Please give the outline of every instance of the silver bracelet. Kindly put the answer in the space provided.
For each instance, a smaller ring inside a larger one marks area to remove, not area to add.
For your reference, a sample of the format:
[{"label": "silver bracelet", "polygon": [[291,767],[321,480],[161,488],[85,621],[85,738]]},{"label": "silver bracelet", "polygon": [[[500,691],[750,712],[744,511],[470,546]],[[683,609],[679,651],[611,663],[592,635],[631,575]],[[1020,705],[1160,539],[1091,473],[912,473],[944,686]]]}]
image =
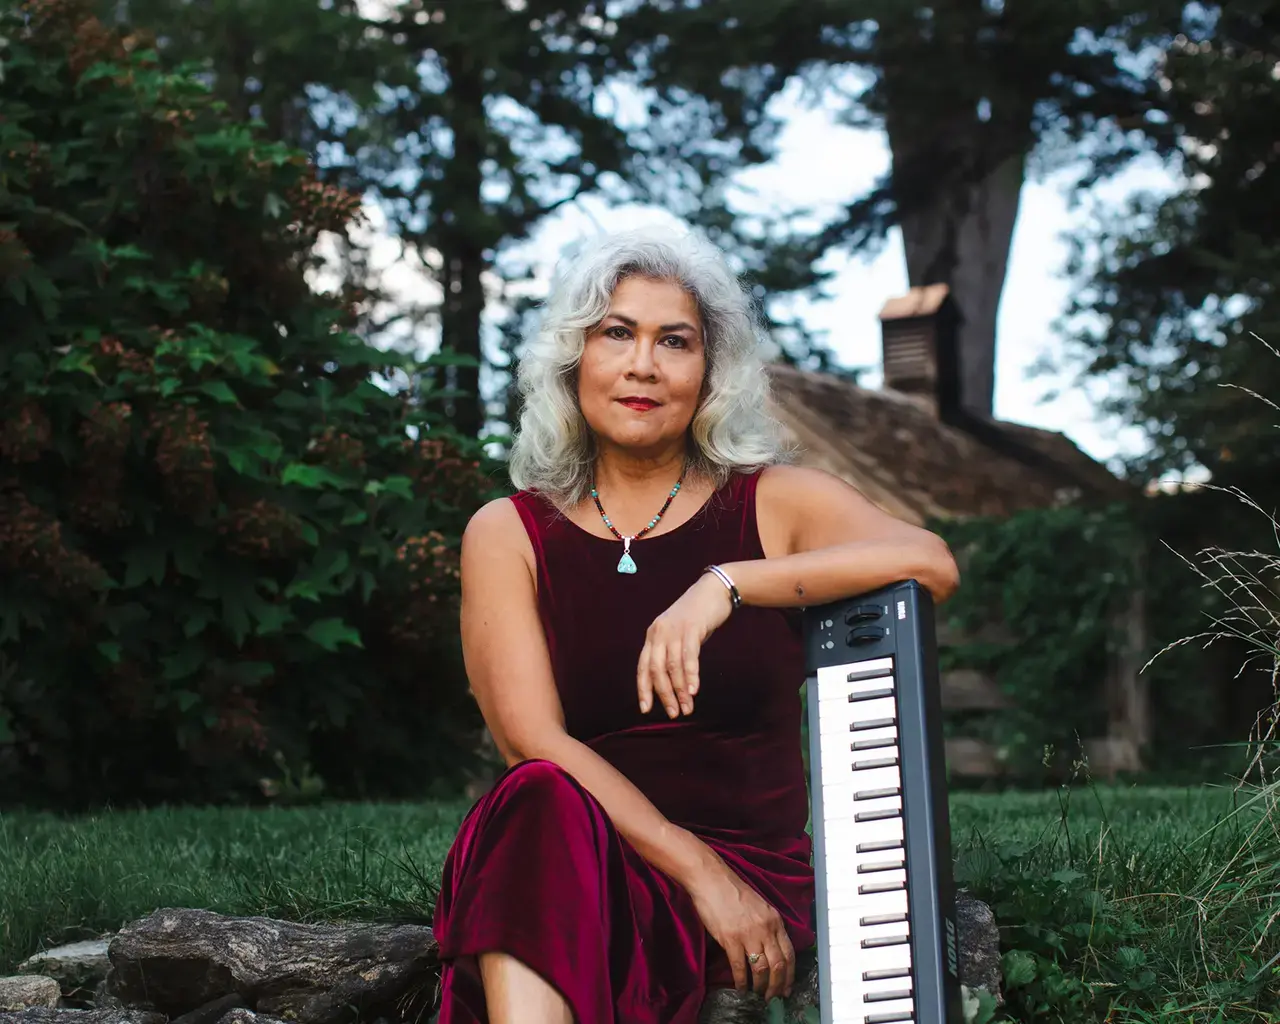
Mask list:
[{"label": "silver bracelet", "polygon": [[704,569],[704,573],[709,572],[717,576],[729,591],[732,607],[735,610],[741,607],[742,602],[741,597],[735,585],[726,572],[717,565],[709,565]]}]

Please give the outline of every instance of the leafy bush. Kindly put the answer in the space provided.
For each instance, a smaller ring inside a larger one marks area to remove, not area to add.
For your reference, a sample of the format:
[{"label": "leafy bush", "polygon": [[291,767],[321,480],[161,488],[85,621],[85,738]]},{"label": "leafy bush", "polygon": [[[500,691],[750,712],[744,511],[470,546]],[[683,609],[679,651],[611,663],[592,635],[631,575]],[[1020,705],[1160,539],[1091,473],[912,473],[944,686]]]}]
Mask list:
[{"label": "leafy bush", "polygon": [[[1120,617],[1136,590],[1144,602],[1148,644],[1138,663],[1200,626],[1215,603],[1159,541],[1187,515],[1189,498],[1149,497],[1136,504],[1095,508],[1078,505],[1022,511],[1008,518],[953,521],[933,524],[963,560],[963,586],[942,610],[948,624],[968,639],[942,650],[942,668],[978,668],[994,677],[1011,702],[1006,710],[949,714],[947,730],[993,742],[1012,777],[1038,781],[1049,767],[1051,777],[1060,778],[1079,754],[1081,740],[1107,733],[1106,681],[1110,661],[1127,641]],[[1188,650],[1143,669],[1151,693],[1155,748],[1146,752],[1149,764],[1165,770],[1172,762],[1187,765],[1188,749],[1213,737],[1222,725],[1207,704],[1206,673],[1198,652]]]},{"label": "leafy bush", "polygon": [[359,200],[321,182],[303,156],[231,120],[193,76],[164,73],[143,40],[109,32],[80,0],[32,0],[0,17],[4,84],[0,103],[0,567],[0,789],[39,802],[226,798],[246,795],[279,770],[321,779],[330,794],[418,793],[459,765],[478,723],[456,652],[457,537],[491,487],[478,456],[433,423],[428,367],[378,350],[350,332],[359,295],[319,295],[307,285],[317,238],[347,229]]},{"label": "leafy bush", "polygon": [[[1157,651],[1155,666],[1196,642],[1236,644],[1271,684],[1270,703],[1256,714],[1230,796],[1232,807],[1195,835],[1185,835],[1186,809],[1176,809],[1161,822],[1156,815],[1144,829],[1102,818],[1101,827],[1080,827],[1070,787],[1059,790],[1060,821],[1032,843],[994,834],[965,843],[956,861],[956,880],[990,902],[1001,927],[1006,1004],[1004,1020],[1072,1024],[1102,1020],[1119,1024],[1221,1024],[1280,1020],[1280,958],[1275,942],[1280,925],[1280,783],[1274,774],[1280,756],[1280,552],[1218,546],[1184,559],[1183,575],[1215,602],[1203,605],[1207,620]],[[1280,520],[1239,490],[1209,484],[1203,489],[1227,494],[1260,520],[1273,542],[1280,536]]]}]

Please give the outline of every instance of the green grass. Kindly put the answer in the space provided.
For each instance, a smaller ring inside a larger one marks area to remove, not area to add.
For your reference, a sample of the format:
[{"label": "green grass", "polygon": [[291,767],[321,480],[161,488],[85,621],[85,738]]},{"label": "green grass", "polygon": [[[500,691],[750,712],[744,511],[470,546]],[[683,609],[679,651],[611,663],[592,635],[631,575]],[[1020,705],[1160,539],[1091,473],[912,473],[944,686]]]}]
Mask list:
[{"label": "green grass", "polygon": [[[1280,843],[1274,805],[1263,800],[1231,816],[1243,798],[1223,788],[1080,788],[1039,793],[956,794],[951,817],[959,880],[993,905],[1003,930],[1009,1003],[995,1019],[1031,1022],[1240,1023],[1280,1020],[1275,956],[1280,952]],[[0,974],[40,947],[104,933],[161,906],[189,906],[302,920],[347,919],[429,920],[439,867],[466,805],[441,803],[426,805],[338,805],[285,809],[192,809],[113,813],[71,820],[30,813],[0,816]]]},{"label": "green grass", "polygon": [[303,808],[235,809],[168,809],[67,818],[28,813],[0,815],[0,974],[40,947],[101,934],[162,906],[200,907],[231,914],[263,914],[297,920],[380,918],[412,919],[430,914],[440,863],[466,808],[463,804],[353,804]]}]

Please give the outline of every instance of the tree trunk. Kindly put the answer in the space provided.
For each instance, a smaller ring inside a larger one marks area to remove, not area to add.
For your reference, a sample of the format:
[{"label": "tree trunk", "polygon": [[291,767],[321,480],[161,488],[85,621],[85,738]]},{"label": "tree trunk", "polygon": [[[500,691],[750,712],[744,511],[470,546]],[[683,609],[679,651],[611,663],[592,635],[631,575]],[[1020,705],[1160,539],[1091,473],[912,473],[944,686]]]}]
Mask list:
[{"label": "tree trunk", "polygon": [[[957,332],[960,404],[965,411],[983,418],[993,417],[997,318],[1025,170],[1025,154],[1019,153],[994,165],[989,171],[972,183],[964,173],[943,176],[919,203],[905,202],[900,220],[910,286],[947,283],[962,317]],[[923,140],[923,147],[905,131],[895,131],[894,119],[888,118],[889,140],[895,168],[919,166],[920,153],[932,146],[932,140]],[[980,146],[980,137],[971,139],[964,148]],[[972,162],[982,167],[980,158]]]},{"label": "tree trunk", "polygon": [[479,57],[475,51],[460,45],[441,51],[450,76],[449,99],[454,146],[448,175],[436,192],[438,225],[435,233],[443,259],[442,273],[441,346],[474,361],[476,365],[451,367],[453,388],[463,393],[451,401],[450,417],[456,430],[468,437],[479,436],[485,423],[484,404],[480,391],[479,368],[482,363],[482,321],[486,304],[482,275],[489,266],[485,254],[494,244],[482,198],[483,175],[481,165],[485,155],[488,126],[484,105],[485,87]]}]

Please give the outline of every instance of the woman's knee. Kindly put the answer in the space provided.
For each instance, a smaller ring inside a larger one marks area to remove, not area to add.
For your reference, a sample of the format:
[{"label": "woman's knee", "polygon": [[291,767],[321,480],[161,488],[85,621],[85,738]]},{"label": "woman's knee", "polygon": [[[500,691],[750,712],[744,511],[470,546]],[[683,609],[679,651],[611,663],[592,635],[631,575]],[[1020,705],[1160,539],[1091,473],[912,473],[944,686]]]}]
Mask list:
[{"label": "woman's knee", "polygon": [[606,818],[604,810],[580,783],[558,765],[546,759],[529,759],[513,766],[497,781],[487,797],[492,818],[511,824],[515,820],[529,820],[539,831],[545,828],[576,831],[583,830],[593,835],[599,831]]},{"label": "woman's knee", "polygon": [[549,760],[534,758],[519,762],[508,769],[494,786],[494,792],[502,791],[503,795],[538,801],[561,801],[567,798],[580,801],[585,792],[578,782],[560,766]]}]

